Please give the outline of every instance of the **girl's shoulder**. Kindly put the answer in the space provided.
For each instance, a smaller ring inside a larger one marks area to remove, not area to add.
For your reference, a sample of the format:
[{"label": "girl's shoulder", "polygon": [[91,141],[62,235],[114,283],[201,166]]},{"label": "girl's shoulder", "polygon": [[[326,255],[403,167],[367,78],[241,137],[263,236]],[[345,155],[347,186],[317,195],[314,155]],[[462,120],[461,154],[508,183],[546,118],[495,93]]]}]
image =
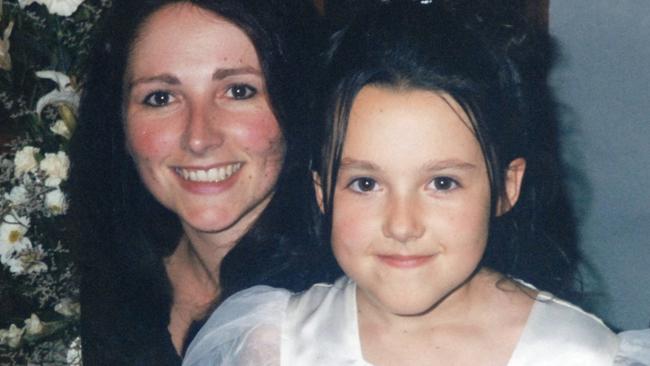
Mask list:
[{"label": "girl's shoulder", "polygon": [[650,328],[647,329],[626,331],[618,334],[620,341],[620,346],[613,366],[650,366]]},{"label": "girl's shoulder", "polygon": [[[629,363],[621,363],[624,342],[621,337],[608,328],[599,318],[575,305],[542,291],[538,293],[519,341],[508,366],[558,364],[570,366],[587,365],[595,366],[634,365]],[[646,346],[650,343],[648,335]],[[642,366],[647,364],[637,364]]]}]

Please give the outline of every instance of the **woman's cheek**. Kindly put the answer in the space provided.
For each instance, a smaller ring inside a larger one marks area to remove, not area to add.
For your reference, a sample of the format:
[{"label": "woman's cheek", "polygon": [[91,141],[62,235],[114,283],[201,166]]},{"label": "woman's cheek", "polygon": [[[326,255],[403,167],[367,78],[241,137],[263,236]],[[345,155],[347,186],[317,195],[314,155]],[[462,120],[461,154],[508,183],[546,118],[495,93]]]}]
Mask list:
[{"label": "woman's cheek", "polygon": [[156,157],[160,157],[166,155],[174,145],[175,137],[168,131],[148,125],[143,124],[131,125],[127,125],[127,148],[136,162],[140,161],[155,160]]},{"label": "woman's cheek", "polygon": [[284,157],[285,147],[285,141],[278,123],[270,111],[266,113],[261,113],[249,116],[245,120],[240,119],[241,123],[235,126],[236,131],[235,134],[243,147],[252,154],[263,155],[267,157],[269,161],[282,161]]}]

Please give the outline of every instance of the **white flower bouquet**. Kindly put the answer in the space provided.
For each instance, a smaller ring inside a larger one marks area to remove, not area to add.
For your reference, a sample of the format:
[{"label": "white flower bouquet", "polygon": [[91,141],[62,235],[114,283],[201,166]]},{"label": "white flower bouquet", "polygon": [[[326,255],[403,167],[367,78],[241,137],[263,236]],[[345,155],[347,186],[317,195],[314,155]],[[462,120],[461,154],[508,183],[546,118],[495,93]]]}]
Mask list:
[{"label": "white flower bouquet", "polygon": [[0,0],[0,123],[0,239],[0,365],[81,365],[79,331],[78,274],[64,220],[68,205],[66,186],[70,165],[66,150],[68,141],[75,126],[80,91],[83,85],[84,63],[88,55],[93,28],[103,12],[110,4],[110,0]]}]

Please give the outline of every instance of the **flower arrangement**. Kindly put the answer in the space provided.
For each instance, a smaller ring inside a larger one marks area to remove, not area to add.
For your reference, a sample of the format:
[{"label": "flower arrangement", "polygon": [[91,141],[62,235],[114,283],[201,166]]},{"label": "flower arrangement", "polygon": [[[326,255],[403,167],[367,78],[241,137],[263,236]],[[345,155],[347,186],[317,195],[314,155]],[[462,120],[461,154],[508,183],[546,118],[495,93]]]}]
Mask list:
[{"label": "flower arrangement", "polygon": [[85,66],[93,30],[105,9],[110,6],[110,0],[0,0],[0,123],[12,126],[11,138],[0,147],[0,365],[81,365],[79,330],[78,276],[64,223],[68,204],[65,192],[69,166],[66,148],[75,124]]}]

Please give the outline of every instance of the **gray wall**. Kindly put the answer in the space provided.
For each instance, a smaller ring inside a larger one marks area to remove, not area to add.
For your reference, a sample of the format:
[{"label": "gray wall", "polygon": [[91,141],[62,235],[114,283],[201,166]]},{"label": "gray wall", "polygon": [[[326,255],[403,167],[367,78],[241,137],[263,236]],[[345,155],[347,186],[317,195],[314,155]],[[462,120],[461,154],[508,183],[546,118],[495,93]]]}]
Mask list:
[{"label": "gray wall", "polygon": [[625,329],[648,327],[650,323],[650,0],[550,0],[550,31],[559,43],[561,56],[557,67],[551,76],[551,84],[562,106],[565,155],[570,164],[581,170],[585,180],[574,179],[572,189],[577,205],[582,210],[581,248],[593,266],[594,273],[587,276],[587,290],[602,292],[593,310],[613,326]]}]

